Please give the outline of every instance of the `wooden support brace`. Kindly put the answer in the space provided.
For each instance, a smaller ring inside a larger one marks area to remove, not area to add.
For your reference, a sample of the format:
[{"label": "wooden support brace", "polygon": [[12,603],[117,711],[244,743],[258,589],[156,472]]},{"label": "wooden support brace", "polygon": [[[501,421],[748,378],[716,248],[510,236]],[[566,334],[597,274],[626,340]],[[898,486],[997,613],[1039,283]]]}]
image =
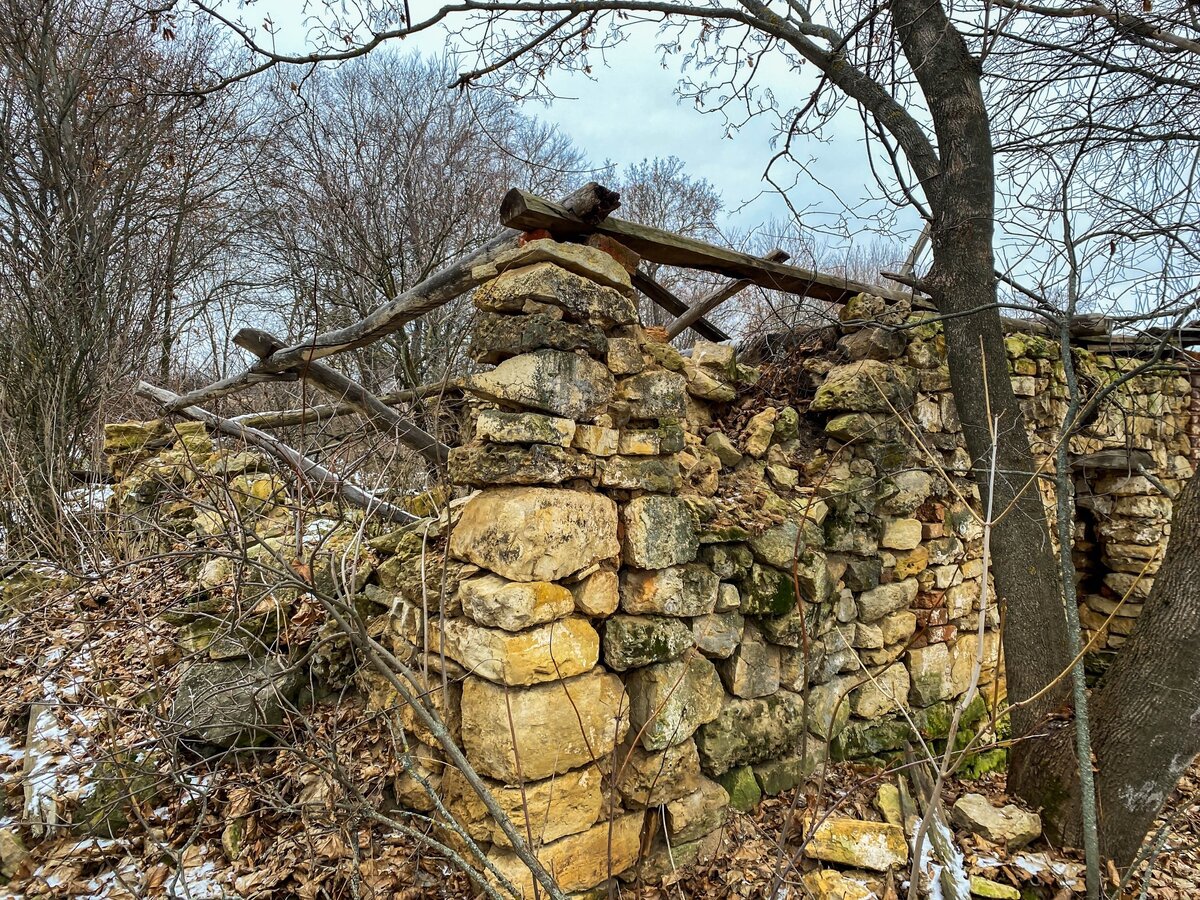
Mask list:
[{"label": "wooden support brace", "polygon": [[[646,274],[636,270],[631,277],[633,285],[641,292],[662,308],[676,317],[686,315],[690,309],[687,304]],[[709,340],[718,342],[731,340],[730,336],[721,329],[703,319],[695,322],[695,330],[703,337]]]},{"label": "wooden support brace", "polygon": [[139,382],[135,392],[140,396],[156,401],[164,407],[175,406],[174,413],[204,423],[210,427],[265,451],[288,464],[300,474],[314,482],[333,490],[350,503],[391,521],[400,522],[416,521],[417,517],[394,505],[380,500],[271,436],[256,429],[247,427],[195,406],[178,407],[179,396],[169,391],[144,382]]},{"label": "wooden support brace", "polygon": [[[671,323],[668,328],[668,339],[673,339],[690,326],[703,334],[698,326],[706,315],[725,302],[754,284],[749,279],[739,279],[728,284],[695,303]],[[791,256],[780,248],[776,248],[764,256],[765,260],[782,263],[787,261]]]},{"label": "wooden support brace", "polygon": [[[435,466],[444,465],[449,449],[415,424],[409,422],[358,383],[324,364],[313,361],[306,364],[300,369],[302,377],[327,393],[352,405],[377,424],[394,431],[402,443],[418,452]],[[279,339],[268,333],[257,329],[242,329],[234,336],[234,343],[264,360],[285,346]]]},{"label": "wooden support brace", "polygon": [[[232,421],[254,428],[280,428],[320,422],[360,412],[359,407],[344,401],[333,403],[308,406],[299,408],[249,413],[233,417]],[[406,389],[379,395],[379,399],[388,406],[411,402],[422,398],[461,391],[461,384],[456,378],[419,386],[413,389]]]}]

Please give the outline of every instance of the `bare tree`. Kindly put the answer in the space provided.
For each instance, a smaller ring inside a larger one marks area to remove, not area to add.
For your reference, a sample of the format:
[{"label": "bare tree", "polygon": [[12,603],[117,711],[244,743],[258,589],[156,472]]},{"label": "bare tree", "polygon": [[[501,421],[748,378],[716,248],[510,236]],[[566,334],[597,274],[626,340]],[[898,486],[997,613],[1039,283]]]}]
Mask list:
[{"label": "bare tree", "polygon": [[[1155,211],[1155,200],[1169,199],[1170,215],[1197,210],[1186,182],[1156,177],[1154,156],[1143,149],[1169,138],[1185,146],[1178,160],[1194,158],[1200,44],[1192,6],[1181,3],[1136,14],[1100,2],[1049,7],[1014,0],[961,6],[900,0],[887,5],[805,3],[801,0],[670,3],[642,0],[485,0],[447,4],[420,22],[390,0],[364,0],[358,4],[324,3],[326,29],[310,53],[277,55],[235,21],[221,17],[246,43],[255,60],[251,69],[359,56],[388,40],[449,23],[459,41],[478,55],[457,84],[499,83],[516,95],[544,95],[543,76],[553,66],[590,71],[590,52],[606,50],[640,26],[657,27],[661,52],[697,72],[682,91],[710,108],[727,109],[733,102],[778,116],[783,160],[796,140],[816,132],[847,106],[862,117],[872,171],[886,195],[913,209],[928,223],[933,262],[927,273],[908,280],[929,296],[944,318],[951,378],[979,489],[986,490],[987,458],[995,461],[994,503],[1008,512],[995,523],[994,577],[1006,614],[1005,646],[1014,736],[1012,788],[1037,803],[1073,773],[1041,764],[1048,722],[1081,693],[1068,691],[1072,643],[1063,584],[1040,497],[1030,486],[1034,466],[1021,409],[1008,378],[1000,308],[1020,308],[1068,329],[1077,303],[1058,305],[1019,283],[1039,262],[1033,245],[998,269],[995,248],[998,219],[1009,233],[1018,229],[1006,215],[1020,203],[997,207],[997,150],[1014,154],[1009,172],[1033,171],[1025,197],[1044,212],[1043,221],[1117,212],[1131,239],[1115,232],[1108,241],[1110,260],[1127,265],[1109,284],[1138,281],[1135,269],[1155,257],[1143,251],[1151,243],[1178,276],[1161,281],[1152,311],[1182,313],[1190,308],[1194,269],[1174,263],[1194,257],[1194,243]],[[1046,204],[1039,196],[1057,162],[1038,152],[1040,145],[1082,145],[1096,148],[1088,193],[1099,202],[1093,208]],[[1105,816],[1107,850],[1126,866],[1143,817]],[[1151,617],[1140,627],[1151,630],[1164,659],[1183,658],[1166,619]],[[1134,791],[1151,774],[1161,801],[1159,782],[1173,775],[1114,768],[1112,791]],[[1195,730],[1189,721],[1162,717],[1154,725],[1175,737],[1184,757],[1196,751],[1180,730]],[[1131,714],[1099,701],[1108,718],[1093,721],[1096,732],[1122,733]],[[817,71],[815,91],[804,81],[761,83],[765,72]],[[1099,893],[1097,862],[1091,852],[1089,895]],[[1157,91],[1167,94],[1170,112],[1153,111]],[[1092,271],[1059,256],[1076,278]],[[247,74],[241,71],[211,85],[214,90]],[[1195,690],[1194,672],[1174,687]],[[1070,254],[1079,242],[1066,241],[1054,253]],[[1195,606],[1194,591],[1170,600]],[[1096,241],[1088,258],[1094,267],[1102,258]],[[220,16],[203,0],[192,4]]]},{"label": "bare tree", "polygon": [[4,437],[7,501],[0,512],[12,538],[26,537],[51,546],[59,540],[64,512],[58,499],[74,468],[84,468],[97,414],[141,366],[155,364],[161,376],[170,374],[174,340],[190,299],[190,282],[220,245],[219,210],[225,175],[221,153],[236,119],[232,96],[205,101],[184,92],[210,75],[221,36],[210,27],[197,29],[184,41],[130,4],[92,0],[6,0],[0,10],[0,387],[0,429]]},{"label": "bare tree", "polygon": [[[384,52],[329,70],[315,70],[293,91],[290,84],[278,85],[267,102],[272,125],[259,136],[263,178],[248,184],[262,239],[254,259],[264,276],[263,301],[281,318],[288,335],[300,336],[357,320],[492,236],[496,197],[518,182],[556,195],[587,170],[584,157],[559,130],[520,114],[497,96],[447,92],[455,70],[448,59]],[[355,353],[356,377],[371,390],[414,387],[462,368],[464,323],[470,314],[470,305],[460,300],[414,322],[382,341]]]}]

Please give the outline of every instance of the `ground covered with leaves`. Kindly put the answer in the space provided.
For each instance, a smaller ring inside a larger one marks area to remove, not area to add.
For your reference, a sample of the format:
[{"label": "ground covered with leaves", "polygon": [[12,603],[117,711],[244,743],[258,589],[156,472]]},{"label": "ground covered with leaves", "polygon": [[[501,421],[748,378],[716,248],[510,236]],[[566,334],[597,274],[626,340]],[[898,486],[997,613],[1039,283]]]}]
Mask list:
[{"label": "ground covered with leaves", "polygon": [[[0,641],[0,897],[142,898],[146,897],[459,898],[477,894],[469,880],[414,835],[435,832],[431,821],[396,809],[394,785],[401,773],[399,740],[387,715],[371,710],[355,691],[311,697],[285,719],[271,746],[205,760],[178,747],[167,712],[183,659],[168,613],[187,583],[171,559],[119,568],[5,614]],[[839,805],[838,814],[879,819],[873,802],[883,776],[878,771],[845,764],[832,767],[805,791],[766,800],[756,812],[731,819],[716,858],[697,870],[675,872],[658,886],[614,885],[614,896],[637,898],[802,898],[800,874],[812,864],[803,859],[801,814],[809,807]],[[1175,900],[1200,896],[1200,768],[1192,767],[1172,797],[1152,841],[1154,855],[1148,881],[1135,878],[1123,888],[1124,897]],[[1012,855],[971,835],[957,835],[970,872],[1023,890],[1022,896],[1057,899],[1075,896],[1083,884],[1080,858],[1039,843]],[[943,799],[947,806],[966,790],[1005,800],[1002,774],[968,782],[950,780]],[[904,872],[880,880],[879,900],[907,896]],[[306,652],[319,653],[319,639]]]}]

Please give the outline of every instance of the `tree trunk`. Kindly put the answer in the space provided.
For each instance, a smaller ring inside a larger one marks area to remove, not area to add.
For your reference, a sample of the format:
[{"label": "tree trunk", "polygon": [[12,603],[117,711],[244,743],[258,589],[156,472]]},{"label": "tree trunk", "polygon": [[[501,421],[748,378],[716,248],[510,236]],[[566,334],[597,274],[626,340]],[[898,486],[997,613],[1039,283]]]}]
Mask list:
[{"label": "tree trunk", "polygon": [[[1153,823],[1185,769],[1200,752],[1200,554],[1200,477],[1193,476],[1175,501],[1170,542],[1162,564],[1132,635],[1092,692],[1089,707],[1092,721],[1102,852],[1122,869],[1131,864]],[[1045,785],[1043,813],[1051,840],[1078,847],[1082,838],[1079,810],[1079,780],[1070,728],[1060,728],[1044,748],[1039,762]]]},{"label": "tree trunk", "polygon": [[[1004,652],[1010,701],[1025,702],[1011,716],[1014,736],[1033,734],[1066,695],[1067,681],[1039,696],[1040,692],[1067,668],[1069,657],[1062,595],[1041,497],[1032,479],[1032,455],[1023,415],[1011,387],[997,301],[993,249],[995,175],[988,117],[981,90],[979,65],[939,4],[915,0],[895,0],[892,9],[903,50],[919,81],[934,122],[940,161],[936,176],[923,178],[923,189],[930,202],[933,266],[927,278],[930,294],[945,320],[947,355],[955,401],[981,493],[988,491],[992,437],[989,419],[996,420],[997,472],[994,488],[993,510],[1008,511],[992,528],[992,569],[999,601],[1005,610]],[[1026,762],[1037,753],[1036,741],[1020,741],[1013,746],[1010,786],[1021,795],[1038,773]]]}]

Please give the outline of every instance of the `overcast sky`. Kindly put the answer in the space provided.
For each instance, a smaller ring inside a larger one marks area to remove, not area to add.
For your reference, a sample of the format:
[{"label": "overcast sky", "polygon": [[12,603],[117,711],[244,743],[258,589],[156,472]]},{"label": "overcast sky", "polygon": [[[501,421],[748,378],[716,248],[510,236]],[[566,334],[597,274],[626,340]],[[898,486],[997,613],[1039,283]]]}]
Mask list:
[{"label": "overcast sky", "polygon": [[[676,156],[684,160],[689,175],[709,180],[720,192],[733,225],[751,229],[774,217],[788,217],[788,207],[762,176],[773,154],[771,124],[764,119],[752,121],[730,135],[720,114],[698,112],[690,101],[679,102],[675,93],[680,74],[676,68],[664,69],[656,51],[653,27],[636,28],[633,38],[607,53],[607,66],[595,65],[593,76],[552,74],[549,85],[558,98],[548,105],[527,102],[523,111],[559,125],[596,165],[609,160],[621,166],[647,158]],[[805,226],[825,231],[834,228],[846,210],[834,195],[859,212],[851,231],[868,222],[877,205],[859,208],[873,185],[864,152],[859,119],[848,113],[828,133],[826,142],[807,141],[797,151],[818,181],[801,176],[798,184],[788,192],[793,205],[802,212]],[[248,24],[270,14],[276,24],[279,47],[300,50],[305,34],[297,0],[261,0],[245,11]],[[806,98],[813,88],[811,77],[778,71],[774,87],[783,96]],[[442,53],[446,34],[431,31],[396,47],[431,54]],[[787,184],[797,176],[794,166],[776,169],[776,180]]]}]

